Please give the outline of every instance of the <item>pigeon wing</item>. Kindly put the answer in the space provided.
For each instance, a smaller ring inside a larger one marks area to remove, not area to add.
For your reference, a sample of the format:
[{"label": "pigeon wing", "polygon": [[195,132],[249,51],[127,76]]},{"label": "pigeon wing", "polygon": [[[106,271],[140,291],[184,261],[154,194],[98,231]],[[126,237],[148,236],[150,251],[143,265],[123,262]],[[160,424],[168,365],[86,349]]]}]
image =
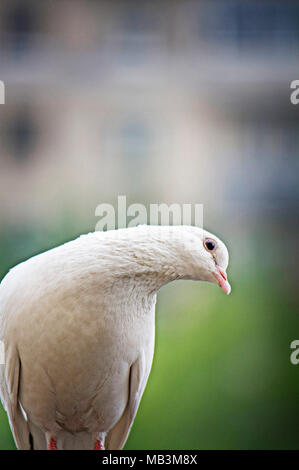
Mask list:
[{"label": "pigeon wing", "polygon": [[5,357],[5,364],[0,365],[0,397],[3,405],[8,415],[10,426],[18,449],[24,449],[22,450],[30,449],[29,428],[18,398],[21,369],[21,363],[16,347],[9,347],[6,352]]},{"label": "pigeon wing", "polygon": [[128,402],[123,414],[119,421],[116,424],[109,432],[105,440],[105,446],[107,450],[121,450],[125,444],[132,426],[135,417],[137,412],[144,389],[145,388],[149,373],[149,368],[147,366],[144,353],[133,363],[130,369],[128,398]]}]

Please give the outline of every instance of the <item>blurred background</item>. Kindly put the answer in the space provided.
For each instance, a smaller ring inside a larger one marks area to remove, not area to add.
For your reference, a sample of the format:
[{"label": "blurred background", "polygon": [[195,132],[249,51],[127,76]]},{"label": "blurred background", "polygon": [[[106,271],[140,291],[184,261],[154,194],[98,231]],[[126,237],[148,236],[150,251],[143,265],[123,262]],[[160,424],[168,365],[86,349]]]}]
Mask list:
[{"label": "blurred background", "polygon": [[[204,203],[204,227],[219,235],[228,245],[231,256],[228,273],[233,289],[229,298],[213,285],[181,281],[164,287],[158,296],[156,353],[151,376],[126,448],[131,449],[292,449],[299,447],[299,367],[290,363],[290,342],[299,337],[298,298],[295,252],[298,233],[298,197],[299,107],[290,103],[290,83],[299,77],[299,1],[226,0],[96,1],[62,0],[58,2],[2,0],[0,4],[0,78],[6,85],[6,102],[0,108],[0,279],[15,263],[96,228],[95,207],[103,201],[116,205],[118,194],[126,195],[128,203]],[[0,449],[14,449],[5,413],[0,411]]]}]

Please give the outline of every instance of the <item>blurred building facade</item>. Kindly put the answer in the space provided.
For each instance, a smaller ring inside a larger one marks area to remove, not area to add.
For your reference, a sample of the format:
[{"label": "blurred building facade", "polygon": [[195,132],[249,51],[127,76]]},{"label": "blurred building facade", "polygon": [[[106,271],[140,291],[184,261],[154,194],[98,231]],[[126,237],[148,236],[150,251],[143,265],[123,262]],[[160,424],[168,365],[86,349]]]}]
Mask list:
[{"label": "blurred building facade", "polygon": [[118,194],[125,194],[134,201],[169,202],[195,202],[213,205],[220,211],[223,205],[244,204],[247,209],[292,204],[297,185],[295,179],[298,149],[298,109],[290,103],[290,82],[298,77],[299,27],[299,3],[291,1],[180,1],[142,2],[134,1],[94,1],[62,0],[58,2],[14,1],[2,0],[0,7],[0,78],[6,84],[6,104],[0,107],[1,124],[0,141],[0,193],[2,218],[15,219],[30,218],[45,219],[62,208],[75,205],[79,213],[93,215],[94,208],[101,202],[115,200]]}]

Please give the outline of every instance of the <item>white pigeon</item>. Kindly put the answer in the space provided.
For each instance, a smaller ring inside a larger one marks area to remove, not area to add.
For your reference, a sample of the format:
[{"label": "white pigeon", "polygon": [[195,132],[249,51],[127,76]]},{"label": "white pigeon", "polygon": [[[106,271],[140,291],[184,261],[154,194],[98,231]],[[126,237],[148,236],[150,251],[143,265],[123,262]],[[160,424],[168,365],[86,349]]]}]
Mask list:
[{"label": "white pigeon", "polygon": [[156,292],[166,283],[179,279],[188,279],[215,282],[229,295],[231,289],[225,272],[228,264],[228,252],[224,244],[215,236],[197,227],[181,226],[140,226],[114,231],[91,233],[34,257],[14,267],[0,283],[0,339],[5,345],[5,364],[0,366],[0,393],[17,447],[21,449],[123,449],[134,419],[150,372],[154,349]]}]

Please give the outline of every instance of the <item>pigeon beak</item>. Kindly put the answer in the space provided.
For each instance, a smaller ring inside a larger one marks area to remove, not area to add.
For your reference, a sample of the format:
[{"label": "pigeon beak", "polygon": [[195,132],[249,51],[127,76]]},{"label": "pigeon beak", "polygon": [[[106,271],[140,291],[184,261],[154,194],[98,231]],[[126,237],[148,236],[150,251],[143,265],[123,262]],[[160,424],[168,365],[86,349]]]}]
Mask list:
[{"label": "pigeon beak", "polygon": [[218,265],[216,263],[216,272],[213,273],[217,280],[219,285],[223,291],[227,294],[230,294],[231,290],[231,287],[228,281],[227,280],[227,275],[225,271]]}]

